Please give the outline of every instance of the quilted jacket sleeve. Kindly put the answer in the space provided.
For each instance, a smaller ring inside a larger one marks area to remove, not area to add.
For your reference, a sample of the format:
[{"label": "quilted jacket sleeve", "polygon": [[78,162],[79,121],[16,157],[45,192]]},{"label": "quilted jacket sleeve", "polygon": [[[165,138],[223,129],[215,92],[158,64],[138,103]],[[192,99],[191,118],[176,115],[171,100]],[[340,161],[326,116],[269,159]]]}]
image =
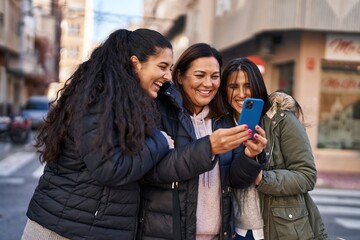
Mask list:
[{"label": "quilted jacket sleeve", "polygon": [[271,141],[274,141],[274,150],[271,155],[271,161],[272,165],[268,171],[264,171],[263,178],[258,187],[258,190],[266,194],[270,194],[276,196],[283,196],[300,194],[310,191],[315,187],[316,179],[316,169],[314,159],[309,141],[307,135],[306,130],[296,118],[293,114],[288,113],[285,119],[279,123],[272,135],[276,138]]},{"label": "quilted jacket sleeve", "polygon": [[155,166],[150,172],[146,174],[145,179],[150,182],[157,183],[169,183],[179,181],[184,181],[192,178],[212,169],[215,165],[216,161],[213,161],[213,158],[209,136],[206,136],[195,141],[191,142],[184,146],[172,149],[170,151],[163,159],[160,163]]},{"label": "quilted jacket sleeve", "polygon": [[246,188],[252,185],[260,172],[263,169],[266,162],[266,155],[264,151],[258,155],[256,159],[248,158],[244,153],[244,145],[239,145],[241,146],[233,150],[233,160],[230,169],[230,180],[232,187],[241,189]]},{"label": "quilted jacket sleeve", "polygon": [[118,140],[113,131],[113,149],[112,153],[109,157],[105,157],[102,153],[101,146],[92,147],[93,140],[98,133],[99,129],[97,125],[97,114],[85,116],[84,125],[82,131],[80,145],[80,155],[89,171],[92,177],[102,184],[110,186],[118,186],[127,184],[138,180],[142,178],[146,172],[150,170],[153,166],[163,158],[169,150],[169,147],[166,139],[159,130],[156,130],[152,136],[146,139],[144,149],[139,154],[129,155],[124,154],[120,148]]}]

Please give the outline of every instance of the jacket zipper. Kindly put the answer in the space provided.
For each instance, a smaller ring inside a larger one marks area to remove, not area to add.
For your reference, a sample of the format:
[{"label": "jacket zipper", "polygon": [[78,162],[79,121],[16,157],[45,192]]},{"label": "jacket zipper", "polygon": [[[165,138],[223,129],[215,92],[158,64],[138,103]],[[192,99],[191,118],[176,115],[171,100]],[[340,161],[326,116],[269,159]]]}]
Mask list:
[{"label": "jacket zipper", "polygon": [[[270,215],[271,211],[270,210],[272,194],[271,196],[270,194],[268,199],[267,206],[267,216],[266,233],[266,240],[270,240]],[[283,117],[274,121],[276,121],[273,127],[272,124],[274,120],[272,119],[270,119],[270,129],[272,133],[272,136],[274,136],[274,130],[280,122],[281,121],[285,118]],[[267,164],[267,170],[269,170],[271,161],[272,159],[273,151],[275,142],[272,138],[272,145],[269,154],[269,161]]]},{"label": "jacket zipper", "polygon": [[267,228],[266,226],[267,230],[267,234],[266,232],[267,238],[265,239],[270,240],[270,224],[269,226],[270,222],[270,209],[271,197],[272,197],[270,194],[268,201],[268,207],[267,222]]},{"label": "jacket zipper", "polygon": [[95,217],[97,217],[101,203],[101,200],[99,200],[97,205],[96,210],[94,214]]},{"label": "jacket zipper", "polygon": [[[270,212],[271,200],[272,196],[270,195],[269,194],[267,205],[267,212],[266,235],[266,240],[270,240],[270,218],[271,210]],[[270,168],[270,166],[273,154],[274,144],[275,142],[272,138],[272,145],[269,152],[269,157],[267,165],[267,172]],[[271,135],[273,139],[274,134],[274,130],[278,124],[278,120],[276,123],[276,125],[272,126],[270,124],[270,129],[272,133]],[[272,119],[270,119],[271,123],[273,123]]]},{"label": "jacket zipper", "polygon": [[[103,197],[106,196],[106,199],[109,193],[109,189],[107,187],[103,187],[102,190],[102,192],[99,200],[98,201],[94,215],[96,217],[98,216],[99,212]],[[106,202],[103,203],[106,204]]]},{"label": "jacket zipper", "polygon": [[[220,196],[220,227],[221,225],[220,234],[220,240],[224,239],[223,219],[223,191],[225,194],[226,189],[223,189],[222,183],[221,181],[222,177],[220,161],[220,157],[217,158],[219,158],[218,162],[219,161],[220,180],[221,193]],[[212,118],[212,131],[213,133],[215,128],[216,122],[221,118]],[[231,192],[231,188],[229,185],[226,190],[230,193]],[[226,233],[228,234],[228,235],[232,233],[230,232]],[[231,197],[230,195],[229,197]],[[231,239],[231,236],[230,237]]]},{"label": "jacket zipper", "polygon": [[[224,239],[223,238],[224,231],[223,226],[223,213],[222,215],[223,211],[223,191],[225,194],[225,190],[222,189],[222,185],[221,182],[220,183],[220,187],[221,191],[220,196],[220,235],[219,233],[220,237],[220,240]],[[221,181],[222,177],[221,173],[220,158],[219,159],[219,169],[220,181]]]}]

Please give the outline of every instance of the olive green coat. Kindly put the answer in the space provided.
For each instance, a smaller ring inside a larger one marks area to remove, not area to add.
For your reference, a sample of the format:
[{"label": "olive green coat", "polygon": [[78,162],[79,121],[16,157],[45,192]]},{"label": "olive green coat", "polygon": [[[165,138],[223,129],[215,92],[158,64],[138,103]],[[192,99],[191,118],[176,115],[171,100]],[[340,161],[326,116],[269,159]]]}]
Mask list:
[{"label": "olive green coat", "polygon": [[311,148],[305,128],[292,112],[295,106],[292,98],[285,97],[284,99],[282,94],[276,92],[269,96],[273,106],[262,119],[262,126],[265,130],[268,141],[266,152],[268,159],[266,169],[263,173],[263,178],[257,187],[260,197],[260,203],[263,214],[265,240],[285,240],[328,239],[324,224],[319,213],[318,209],[308,193],[315,187],[317,173]]}]

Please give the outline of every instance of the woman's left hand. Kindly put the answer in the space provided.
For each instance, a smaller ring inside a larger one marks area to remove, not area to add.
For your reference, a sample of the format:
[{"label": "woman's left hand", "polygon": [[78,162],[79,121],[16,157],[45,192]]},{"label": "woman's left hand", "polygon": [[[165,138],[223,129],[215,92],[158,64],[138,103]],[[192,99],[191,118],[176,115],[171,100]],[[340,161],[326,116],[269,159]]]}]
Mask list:
[{"label": "woman's left hand", "polygon": [[254,134],[254,139],[252,140],[248,140],[243,144],[246,146],[245,150],[245,154],[247,157],[254,158],[263,151],[267,144],[267,140],[265,135],[265,131],[258,125],[256,125],[255,130],[258,132]]}]

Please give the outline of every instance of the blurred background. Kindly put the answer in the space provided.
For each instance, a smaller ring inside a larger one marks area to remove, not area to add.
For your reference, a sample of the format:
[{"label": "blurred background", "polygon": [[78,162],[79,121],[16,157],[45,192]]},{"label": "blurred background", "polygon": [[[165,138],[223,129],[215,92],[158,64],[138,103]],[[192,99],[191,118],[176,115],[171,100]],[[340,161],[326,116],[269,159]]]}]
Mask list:
[{"label": "blurred background", "polygon": [[[294,96],[300,103],[304,111],[308,134],[312,145],[319,174],[319,184],[327,180],[324,186],[360,189],[360,0],[163,0],[0,0],[0,117],[22,115],[32,97],[41,95],[53,100],[57,92],[79,64],[88,58],[92,50],[99,44],[114,30],[120,28],[134,29],[144,27],[157,30],[163,34],[172,42],[174,49],[174,62],[189,45],[199,42],[209,43],[222,53],[224,63],[233,58],[247,56],[257,64],[263,75],[269,92],[280,89]],[[360,219],[355,224],[359,233]],[[358,207],[354,210],[360,217],[360,211]]]},{"label": "blurred background", "polygon": [[112,31],[118,28],[135,29],[141,27],[152,28],[164,34],[173,43],[175,60],[184,49],[196,42],[208,42],[222,52],[225,64],[231,58],[249,56],[260,67],[270,92],[280,89],[294,96],[304,108],[309,137],[313,148],[319,170],[350,172],[360,172],[360,0],[354,0],[182,0],[133,0],[129,1],[97,0],[0,0],[0,116],[15,115],[21,111],[29,97],[35,95],[47,95],[51,100],[80,62],[87,59],[93,48],[103,41]]}]

